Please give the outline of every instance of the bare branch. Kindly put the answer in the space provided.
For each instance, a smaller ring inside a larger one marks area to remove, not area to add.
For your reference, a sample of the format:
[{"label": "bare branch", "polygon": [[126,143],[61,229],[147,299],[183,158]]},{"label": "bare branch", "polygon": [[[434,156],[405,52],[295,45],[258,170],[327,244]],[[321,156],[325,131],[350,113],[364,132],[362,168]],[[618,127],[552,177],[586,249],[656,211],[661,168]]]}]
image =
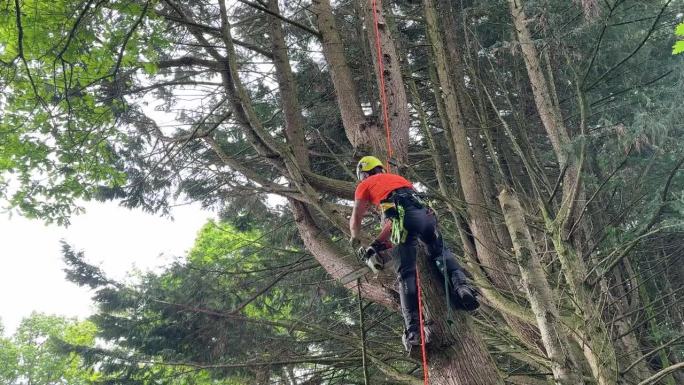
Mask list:
[{"label": "bare branch", "polygon": [[214,60],[210,60],[189,56],[183,56],[183,57],[164,60],[160,60],[159,62],[155,63],[159,68],[165,68],[191,66],[198,66],[212,69],[216,71],[221,71],[223,66],[220,62]]},{"label": "bare branch", "polygon": [[676,337],[668,342],[659,346],[647,353],[643,355],[637,360],[631,363],[628,367],[621,371],[622,374],[627,373],[640,362],[643,360],[665,348],[675,343],[684,337],[684,335],[679,335],[681,336]]},{"label": "bare branch", "polygon": [[663,377],[670,373],[680,369],[684,369],[684,361],[676,364],[672,365],[661,370],[652,376],[645,380],[639,383],[638,385],[647,385],[652,384],[656,382]]},{"label": "bare branch", "polygon": [[251,7],[276,17],[287,23],[292,25],[305,31],[319,38],[321,37],[319,32],[313,29],[293,20],[287,18],[276,12],[272,11],[265,7],[257,3],[251,1],[245,0],[237,0],[240,2]]},{"label": "bare branch", "polygon": [[126,46],[135,31],[141,23],[147,12],[149,6],[150,0],[146,1],[142,11],[138,18],[136,20],[134,24],[129,30],[126,35],[120,49],[114,69],[111,75],[112,78],[116,78],[119,69],[123,58]]}]

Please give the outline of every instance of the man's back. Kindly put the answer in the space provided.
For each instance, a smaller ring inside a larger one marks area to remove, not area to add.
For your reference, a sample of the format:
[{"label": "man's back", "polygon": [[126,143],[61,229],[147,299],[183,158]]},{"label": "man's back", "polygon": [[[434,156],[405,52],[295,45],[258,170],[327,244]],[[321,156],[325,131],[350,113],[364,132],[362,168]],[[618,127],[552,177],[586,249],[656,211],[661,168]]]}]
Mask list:
[{"label": "man's back", "polygon": [[399,188],[405,187],[412,188],[411,182],[399,175],[387,173],[380,173],[371,176],[365,179],[357,186],[355,194],[355,200],[365,200],[377,205],[393,191]]}]

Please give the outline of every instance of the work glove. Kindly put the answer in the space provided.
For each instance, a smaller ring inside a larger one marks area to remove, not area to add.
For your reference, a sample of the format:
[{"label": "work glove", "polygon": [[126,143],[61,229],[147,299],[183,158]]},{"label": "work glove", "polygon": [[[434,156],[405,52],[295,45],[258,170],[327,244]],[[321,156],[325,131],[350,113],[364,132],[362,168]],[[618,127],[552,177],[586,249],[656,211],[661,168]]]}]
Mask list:
[{"label": "work glove", "polygon": [[376,274],[384,268],[384,262],[380,254],[380,251],[385,249],[382,245],[375,242],[372,245],[366,248],[361,247],[357,252],[360,260],[369,267],[374,274]]},{"label": "work glove", "polygon": [[358,249],[361,245],[361,240],[355,237],[351,237],[349,240],[349,243],[352,249],[354,250]]}]

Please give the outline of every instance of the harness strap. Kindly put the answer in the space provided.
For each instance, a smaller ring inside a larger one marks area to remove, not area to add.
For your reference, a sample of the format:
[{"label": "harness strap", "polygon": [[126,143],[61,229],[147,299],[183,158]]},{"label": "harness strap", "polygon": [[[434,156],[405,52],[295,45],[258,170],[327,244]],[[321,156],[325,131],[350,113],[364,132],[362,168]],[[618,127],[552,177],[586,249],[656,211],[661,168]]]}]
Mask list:
[{"label": "harness strap", "polygon": [[392,219],[392,228],[390,240],[394,245],[399,244],[405,242],[407,236],[407,232],[404,226],[404,222],[405,210],[403,206],[397,204],[396,209],[397,213],[397,217]]}]

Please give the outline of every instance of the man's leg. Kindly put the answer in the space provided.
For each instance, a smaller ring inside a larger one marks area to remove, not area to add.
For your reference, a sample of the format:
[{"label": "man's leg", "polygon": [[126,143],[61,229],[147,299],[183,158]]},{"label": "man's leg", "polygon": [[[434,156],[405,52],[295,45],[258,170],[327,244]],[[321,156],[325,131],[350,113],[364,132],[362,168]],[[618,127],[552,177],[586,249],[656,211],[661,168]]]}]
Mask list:
[{"label": "man's leg", "polygon": [[431,261],[438,266],[441,266],[442,274],[446,274],[451,284],[451,289],[452,293],[458,301],[458,303],[463,309],[471,311],[478,308],[479,304],[476,298],[476,292],[468,283],[464,271],[458,263],[453,254],[444,244],[443,239],[437,227],[437,222],[433,212],[428,212],[425,217],[426,225],[421,235],[421,240],[426,244]]},{"label": "man's leg", "polygon": [[400,287],[399,291],[402,314],[405,324],[405,333],[403,339],[406,349],[409,350],[411,346],[415,346],[420,344],[418,305],[416,278],[416,252],[417,240],[415,234],[409,233],[405,242],[399,244],[396,248],[397,255],[399,259],[399,263],[396,271],[398,276]]}]

